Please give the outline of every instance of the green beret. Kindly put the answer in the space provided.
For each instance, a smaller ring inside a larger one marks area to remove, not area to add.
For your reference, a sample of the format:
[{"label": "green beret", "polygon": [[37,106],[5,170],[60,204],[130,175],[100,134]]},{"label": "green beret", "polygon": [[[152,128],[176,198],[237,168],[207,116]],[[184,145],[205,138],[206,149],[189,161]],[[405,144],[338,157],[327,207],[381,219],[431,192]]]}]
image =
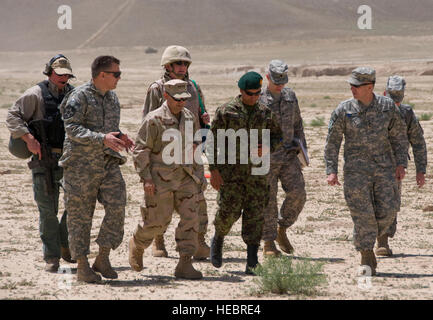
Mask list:
[{"label": "green beret", "polygon": [[261,88],[263,79],[261,75],[256,72],[252,71],[245,73],[239,80],[238,83],[238,87],[243,90],[257,89]]}]

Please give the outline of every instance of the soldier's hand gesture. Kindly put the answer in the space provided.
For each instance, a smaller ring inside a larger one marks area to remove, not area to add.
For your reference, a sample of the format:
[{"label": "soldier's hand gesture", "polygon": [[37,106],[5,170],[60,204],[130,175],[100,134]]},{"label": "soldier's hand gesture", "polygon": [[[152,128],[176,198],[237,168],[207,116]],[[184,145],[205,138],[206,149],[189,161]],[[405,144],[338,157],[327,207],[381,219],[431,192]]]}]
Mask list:
[{"label": "soldier's hand gesture", "polygon": [[328,185],[334,186],[337,185],[342,185],[339,182],[337,174],[333,173],[332,173],[328,175],[327,180]]},{"label": "soldier's hand gesture", "polygon": [[117,152],[119,152],[125,149],[125,142],[120,139],[119,140],[116,136],[120,133],[118,132],[109,132],[111,133],[107,133],[104,138],[104,145]]},{"label": "soldier's hand gesture", "polygon": [[405,175],[406,171],[405,173],[405,168],[402,166],[397,166],[396,171],[396,176],[397,180],[401,181],[402,180],[404,179]]},{"label": "soldier's hand gesture", "polygon": [[21,137],[21,139],[25,141],[26,144],[29,151],[33,154],[38,155],[39,160],[43,159],[42,158],[41,147],[39,142],[34,137],[34,136],[29,133],[28,133]]},{"label": "soldier's hand gesture", "polygon": [[416,181],[419,188],[421,188],[425,183],[425,174],[422,172],[418,172],[416,175]]}]

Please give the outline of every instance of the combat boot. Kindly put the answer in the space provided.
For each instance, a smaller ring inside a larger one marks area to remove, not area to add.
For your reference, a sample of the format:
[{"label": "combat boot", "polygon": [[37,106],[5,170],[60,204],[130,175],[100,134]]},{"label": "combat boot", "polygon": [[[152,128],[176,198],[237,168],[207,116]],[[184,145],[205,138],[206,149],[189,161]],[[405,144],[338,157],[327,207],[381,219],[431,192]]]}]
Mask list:
[{"label": "combat boot", "polygon": [[88,283],[97,283],[101,281],[101,277],[93,271],[90,267],[86,256],[82,256],[77,258],[77,264],[78,262],[77,269],[77,279],[78,281],[82,281]]},{"label": "combat boot", "polygon": [[203,233],[199,233],[198,236],[198,246],[197,250],[194,255],[194,259],[200,260],[204,260],[209,257],[210,253],[210,249],[207,245],[205,241],[205,234]]},{"label": "combat boot", "polygon": [[59,267],[59,258],[49,258],[46,260],[46,264],[44,270],[48,272],[55,273],[58,271]]},{"label": "combat boot", "polygon": [[130,241],[129,242],[129,263],[131,267],[133,270],[138,272],[142,270],[143,270],[143,257],[144,249],[139,247],[135,244],[134,237],[131,237]]},{"label": "combat boot", "polygon": [[377,244],[376,255],[381,256],[392,256],[392,251],[389,246],[388,241],[388,235],[386,234],[383,235],[378,237],[377,240]]},{"label": "combat boot", "polygon": [[291,254],[294,252],[294,249],[289,241],[288,237],[287,239],[286,229],[288,228],[279,226],[278,225],[277,238],[276,240],[279,245],[280,249],[286,253]]},{"label": "combat boot", "polygon": [[263,255],[266,257],[275,256],[280,256],[281,254],[281,253],[276,247],[274,241],[264,241]]},{"label": "combat boot", "polygon": [[376,271],[377,263],[373,250],[361,250],[361,265],[365,265],[370,267],[372,276],[376,275]]},{"label": "combat boot", "polygon": [[214,267],[219,268],[222,266],[222,252],[223,248],[224,238],[223,236],[217,235],[216,232],[214,236],[212,239],[211,243],[210,254],[211,262]]},{"label": "combat boot", "polygon": [[76,263],[76,260],[73,260],[71,256],[71,254],[69,248],[65,247],[61,247],[61,258],[66,261],[70,263]]},{"label": "combat boot", "polygon": [[248,275],[255,275],[253,271],[253,270],[258,264],[258,250],[259,246],[257,245],[247,245],[247,262],[246,269],[245,273]]},{"label": "combat boot", "polygon": [[154,239],[152,249],[152,256],[155,257],[168,257],[168,254],[165,247],[164,240],[164,235],[157,235]]},{"label": "combat boot", "polygon": [[183,255],[181,255],[178,263],[175,270],[175,277],[178,278],[188,279],[193,280],[200,279],[203,277],[201,272],[196,270],[193,266],[191,260],[191,256]]},{"label": "combat boot", "polygon": [[110,248],[106,247],[99,247],[99,253],[95,260],[93,266],[92,264],[92,268],[95,272],[99,272],[101,273],[103,277],[110,279],[117,279],[118,275],[115,271],[111,266],[109,259]]}]

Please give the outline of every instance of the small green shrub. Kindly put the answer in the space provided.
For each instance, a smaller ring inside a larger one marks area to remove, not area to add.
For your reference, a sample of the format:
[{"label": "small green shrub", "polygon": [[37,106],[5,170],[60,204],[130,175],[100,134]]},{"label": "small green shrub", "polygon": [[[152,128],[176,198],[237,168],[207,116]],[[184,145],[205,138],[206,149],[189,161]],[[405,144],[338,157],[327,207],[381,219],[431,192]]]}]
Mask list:
[{"label": "small green shrub", "polygon": [[325,121],[324,117],[317,117],[311,121],[310,125],[314,127],[325,126]]},{"label": "small green shrub", "polygon": [[422,121],[428,121],[432,118],[433,114],[431,113],[423,113],[422,115],[421,113],[419,120]]}]

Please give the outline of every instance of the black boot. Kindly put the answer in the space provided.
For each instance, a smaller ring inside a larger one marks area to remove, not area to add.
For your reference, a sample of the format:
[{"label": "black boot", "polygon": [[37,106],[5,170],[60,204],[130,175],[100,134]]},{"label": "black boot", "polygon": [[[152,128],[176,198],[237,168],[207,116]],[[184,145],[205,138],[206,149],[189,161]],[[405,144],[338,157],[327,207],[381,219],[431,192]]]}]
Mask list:
[{"label": "black boot", "polygon": [[258,258],[257,254],[258,254],[259,245],[247,245],[247,264],[245,273],[249,275],[255,275],[253,271],[253,270],[258,264]]},{"label": "black boot", "polygon": [[223,247],[224,237],[219,235],[215,234],[211,241],[210,256],[211,262],[214,267],[219,268],[222,266],[222,251]]}]

